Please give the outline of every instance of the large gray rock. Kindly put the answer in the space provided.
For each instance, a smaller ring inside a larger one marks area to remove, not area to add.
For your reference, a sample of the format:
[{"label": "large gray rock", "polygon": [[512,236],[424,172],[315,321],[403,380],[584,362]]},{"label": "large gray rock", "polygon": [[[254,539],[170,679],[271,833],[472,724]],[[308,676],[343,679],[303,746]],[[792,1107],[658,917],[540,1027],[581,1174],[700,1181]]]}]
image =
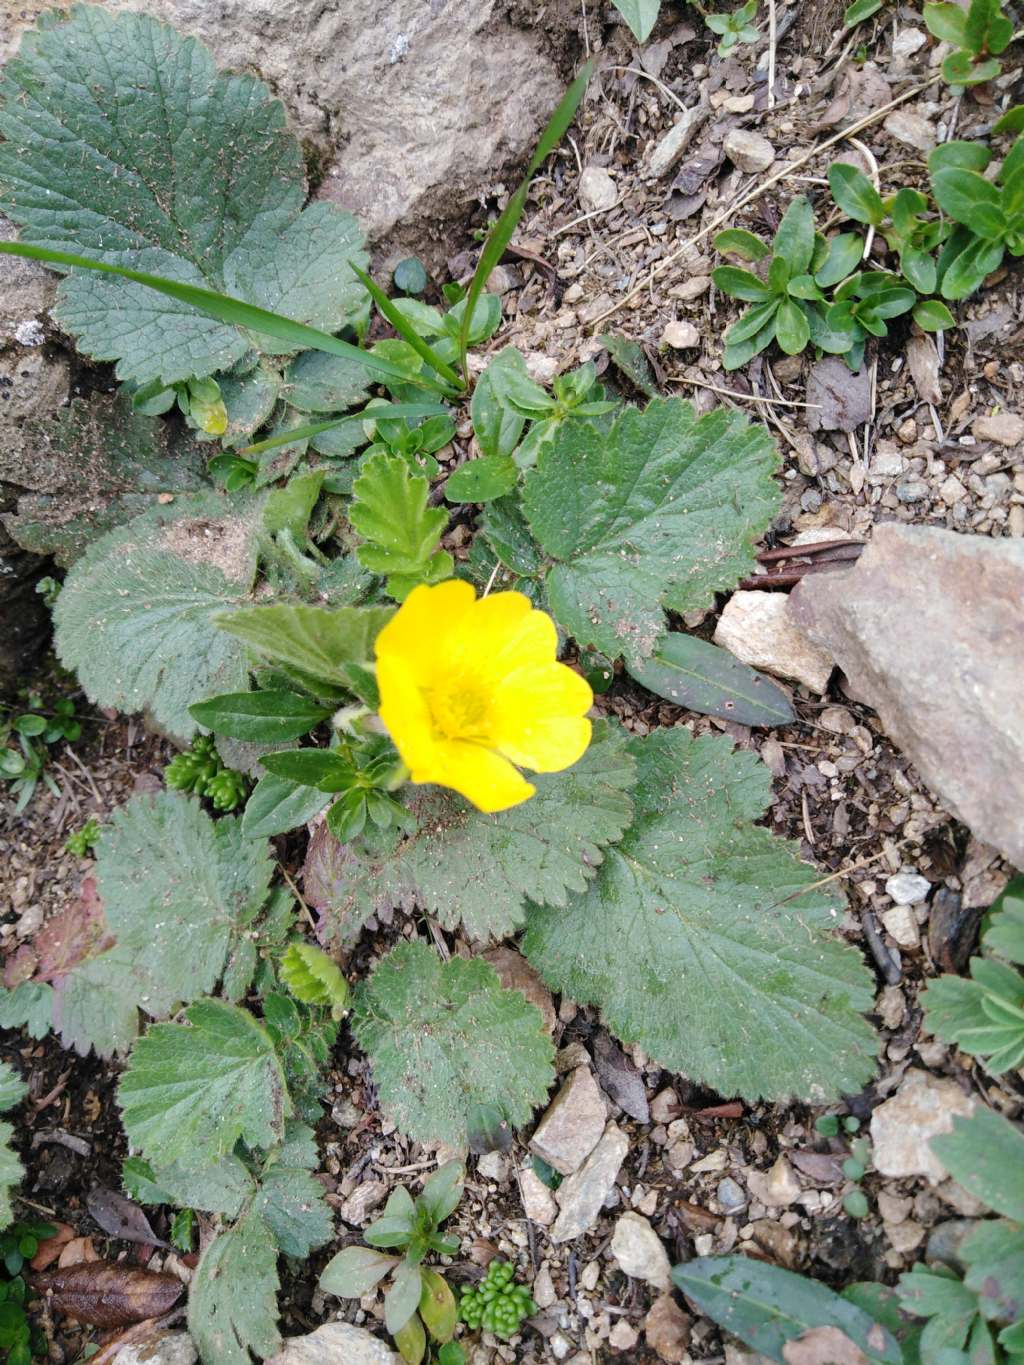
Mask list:
[{"label": "large gray rock", "polygon": [[324,1325],[308,1335],[287,1339],[281,1351],[268,1360],[267,1365],[400,1365],[400,1357],[390,1350],[384,1341],[362,1328],[334,1321]]},{"label": "large gray rock", "polygon": [[[414,239],[415,220],[446,220],[462,214],[480,190],[500,179],[504,166],[527,155],[566,86],[550,41],[551,29],[518,27],[511,21],[514,0],[338,0],[314,5],[305,0],[105,0],[109,9],[139,9],[205,41],[222,67],[253,72],[267,81],[284,103],[298,132],[317,146],[323,177],[318,196],[352,210],[372,241]],[[547,9],[579,10],[560,0]]]},{"label": "large gray rock", "polygon": [[983,842],[993,845],[1017,867],[1024,861],[1024,541],[961,535],[939,528],[881,524],[854,569],[807,576],[789,596],[789,609],[796,623],[816,643],[831,654],[847,676],[852,693],[877,711],[888,734],[905,752],[941,799]]}]

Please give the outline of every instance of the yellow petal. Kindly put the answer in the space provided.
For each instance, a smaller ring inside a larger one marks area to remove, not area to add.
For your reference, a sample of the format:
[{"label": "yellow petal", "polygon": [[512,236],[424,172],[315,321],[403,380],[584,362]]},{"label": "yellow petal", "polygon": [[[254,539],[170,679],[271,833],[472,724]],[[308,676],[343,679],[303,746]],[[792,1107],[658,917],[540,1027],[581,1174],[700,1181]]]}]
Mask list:
[{"label": "yellow petal", "polygon": [[584,718],[554,718],[529,721],[515,735],[504,731],[497,741],[499,752],[515,763],[536,772],[558,772],[573,766],[583,755],[590,743],[592,732],[591,722]]},{"label": "yellow petal", "polygon": [[513,765],[494,751],[472,743],[455,740],[436,744],[434,759],[429,766],[411,769],[413,782],[430,782],[449,787],[457,791],[482,811],[491,813],[507,809],[526,800],[534,794],[535,787],[525,780]]},{"label": "yellow petal", "polygon": [[420,585],[414,588],[393,618],[376,637],[375,650],[378,659],[387,656],[402,658],[411,674],[422,683],[428,684],[435,673],[438,659],[466,613],[473,607],[475,596],[474,588],[464,581],[452,579],[434,586]]},{"label": "yellow petal", "polygon": [[503,592],[481,600],[461,619],[458,630],[450,637],[450,648],[458,654],[452,661],[454,665],[463,668],[472,667],[477,675],[492,680],[495,685],[505,676],[517,668],[554,662],[557,651],[557,635],[553,622],[546,614],[533,610],[528,598],[517,592]]},{"label": "yellow petal", "polygon": [[564,664],[552,663],[540,668],[523,668],[509,676],[496,690],[492,710],[492,726],[495,743],[499,751],[514,762],[540,772],[559,771],[576,763],[590,742],[591,724],[582,718],[593,702],[592,690],[585,680]]},{"label": "yellow petal", "polygon": [[404,763],[411,769],[427,766],[433,761],[436,746],[432,719],[424,697],[404,658],[387,654],[378,657],[376,674],[381,700],[379,714]]}]

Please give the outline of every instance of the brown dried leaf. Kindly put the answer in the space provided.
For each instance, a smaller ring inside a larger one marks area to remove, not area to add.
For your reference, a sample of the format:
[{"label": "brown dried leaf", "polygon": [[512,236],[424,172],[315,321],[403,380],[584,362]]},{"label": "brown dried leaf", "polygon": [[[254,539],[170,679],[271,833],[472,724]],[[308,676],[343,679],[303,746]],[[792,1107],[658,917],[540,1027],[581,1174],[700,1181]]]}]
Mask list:
[{"label": "brown dried leaf", "polygon": [[907,356],[909,368],[920,399],[925,403],[938,404],[941,400],[941,390],[939,382],[939,360],[937,348],[931,336],[927,335],[910,336],[907,345]]},{"label": "brown dried leaf", "polygon": [[830,1325],[811,1328],[783,1346],[783,1358],[787,1365],[870,1365],[869,1359],[857,1344],[838,1327]]},{"label": "brown dried leaf", "polygon": [[78,1237],[68,1241],[60,1251],[57,1264],[60,1269],[64,1269],[79,1265],[98,1262],[100,1258],[90,1237]]},{"label": "brown dried leaf", "polygon": [[866,369],[853,373],[839,356],[828,356],[812,365],[808,375],[806,395],[809,406],[807,422],[808,428],[812,433],[822,430],[840,430],[848,433],[871,418],[870,378]]},{"label": "brown dried leaf", "polygon": [[841,1184],[845,1178],[838,1158],[828,1153],[790,1151],[787,1155],[792,1165],[803,1175],[817,1185],[830,1186]]},{"label": "brown dried leaf", "polygon": [[58,1229],[54,1235],[40,1242],[36,1253],[29,1263],[32,1271],[40,1271],[44,1270],[59,1258],[62,1248],[75,1237],[75,1230],[67,1224],[59,1223],[54,1225]]},{"label": "brown dried leaf", "polygon": [[85,1323],[104,1328],[116,1328],[164,1314],[178,1301],[184,1291],[184,1285],[173,1275],[153,1272],[124,1265],[101,1261],[41,1272],[33,1277],[33,1285],[39,1291],[50,1295],[53,1306],[63,1313]]},{"label": "brown dried leaf", "polygon": [[650,1112],[644,1083],[635,1065],[606,1031],[601,1029],[594,1038],[594,1061],[601,1085],[614,1102],[618,1104],[627,1115],[644,1124],[650,1122]]},{"label": "brown dried leaf", "polygon": [[97,1186],[87,1197],[87,1206],[90,1214],[103,1231],[116,1238],[151,1246],[168,1246],[153,1231],[141,1207],[116,1191]]}]

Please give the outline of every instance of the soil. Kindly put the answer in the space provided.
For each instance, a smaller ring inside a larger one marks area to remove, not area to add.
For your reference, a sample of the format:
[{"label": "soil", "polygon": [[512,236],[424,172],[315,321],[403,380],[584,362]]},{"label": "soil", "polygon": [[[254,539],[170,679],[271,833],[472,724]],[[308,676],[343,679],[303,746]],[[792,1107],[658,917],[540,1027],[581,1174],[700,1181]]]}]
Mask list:
[{"label": "soil", "polygon": [[[769,236],[794,192],[811,194],[821,223],[832,221],[824,174],[836,155],[880,176],[883,189],[925,184],[925,152],[900,138],[981,137],[991,126],[1020,66],[1014,48],[1003,57],[1009,77],[958,97],[936,79],[936,53],[915,10],[892,6],[847,33],[837,5],[778,5],[771,100],[765,42],[720,60],[696,11],[670,3],[641,54],[609,7],[584,1],[576,40],[598,56],[598,71],[578,123],[535,183],[527,213],[497,281],[507,319],[491,346],[518,345],[539,375],[592,359],[613,378],[598,332],[621,332],[644,347],[662,393],[687,395],[702,412],[724,401],[768,422],[782,451],[785,498],[770,544],[807,532],[863,539],[878,520],[895,519],[993,536],[1024,535],[1024,452],[974,438],[973,420],[994,410],[1024,411],[1024,330],[1020,272],[1006,267],[958,311],[961,323],[937,348],[899,320],[870,360],[870,418],[852,432],[815,430],[806,387],[811,361],[767,352],[741,372],[723,372],[720,336],[739,308],[710,287],[712,225],[722,221]],[[690,1315],[688,1355],[659,1355],[645,1342],[643,1324],[656,1294],[620,1272],[608,1248],[616,1217],[630,1207],[648,1217],[674,1260],[738,1250],[810,1273],[837,1287],[868,1277],[891,1282],[920,1257],[936,1224],[977,1211],[956,1189],[868,1174],[862,1184],[871,1212],[859,1221],[844,1212],[846,1140],[821,1138],[806,1106],[748,1105],[702,1091],[631,1050],[617,1068],[635,1076],[629,1114],[608,1094],[609,1112],[629,1135],[629,1154],[598,1223],[573,1245],[553,1246],[544,1227],[524,1218],[518,1178],[530,1159],[523,1133],[505,1154],[470,1161],[466,1198],[450,1225],[463,1244],[450,1269],[453,1283],[476,1279],[495,1252],[514,1260],[543,1306],[512,1345],[487,1340],[473,1362],[728,1361],[742,1359],[706,1318]],[[881,1056],[877,1080],[845,1108],[864,1123],[912,1065],[949,1078],[1010,1117],[1024,1116],[1024,1089],[1014,1076],[996,1082],[967,1057],[924,1034],[917,995],[938,970],[961,970],[976,940],[978,915],[1004,885],[1010,870],[944,811],[866,708],[848,697],[837,674],[825,696],[791,688],[798,723],[768,732],[694,716],[618,677],[599,705],[637,735],[666,724],[720,732],[761,755],[775,779],[769,823],[847,893],[841,931],[877,969]],[[0,790],[0,952],[9,953],[76,894],[90,864],[63,851],[67,833],[156,782],[172,750],[136,720],[98,715],[80,703],[88,722],[81,742],[58,749],[53,767],[61,796],[43,790],[19,817]],[[118,1067],[67,1055],[54,1043],[5,1034],[0,1053],[15,1057],[32,1085],[21,1142],[29,1205],[91,1237],[101,1254],[140,1254],[104,1237],[84,1207],[93,1183],[118,1188],[123,1143],[113,1099]],[[336,1208],[374,1180],[378,1199],[432,1169],[438,1155],[400,1137],[380,1115],[364,1060],[342,1031],[321,1126],[322,1180]],[[337,1244],[283,1273],[282,1331],[304,1333],[339,1311],[315,1286],[321,1263],[360,1232],[342,1217]],[[933,883],[932,903],[919,906],[920,944],[901,947],[884,932],[885,879],[907,869]],[[722,1185],[769,1169],[782,1151],[794,1156],[802,1190],[780,1211],[751,1196],[730,1214]],[[594,1011],[557,999],[556,1043],[567,1066],[583,1047],[595,1060],[608,1057],[608,1039]],[[681,113],[703,99],[711,112],[678,166],[652,179],[650,153]],[[760,132],[779,155],[767,170],[743,176],[721,153],[730,128]],[[467,277],[478,249],[472,235],[501,204],[483,194],[448,261],[453,278]],[[459,950],[458,937],[398,916],[359,947],[362,962],[404,933],[428,931],[447,952]],[[618,201],[607,211],[581,205],[577,186],[584,167],[602,167],[613,177]],[[832,150],[811,155],[812,145],[908,91],[899,120],[884,114]],[[87,1334],[57,1323],[50,1358],[72,1361]],[[693,322],[698,344],[676,351],[664,338],[667,323]],[[348,1320],[379,1326],[380,1300],[342,1305]],[[278,841],[289,874],[299,878],[304,840]],[[73,694],[73,683],[49,669],[42,682],[51,697]],[[766,189],[737,213],[725,213],[732,201],[762,184]],[[468,525],[449,538],[456,555],[468,554]],[[715,612],[685,620],[709,635]],[[525,23],[537,5],[522,1],[516,13]],[[66,1146],[67,1134],[88,1146],[85,1156]]]}]

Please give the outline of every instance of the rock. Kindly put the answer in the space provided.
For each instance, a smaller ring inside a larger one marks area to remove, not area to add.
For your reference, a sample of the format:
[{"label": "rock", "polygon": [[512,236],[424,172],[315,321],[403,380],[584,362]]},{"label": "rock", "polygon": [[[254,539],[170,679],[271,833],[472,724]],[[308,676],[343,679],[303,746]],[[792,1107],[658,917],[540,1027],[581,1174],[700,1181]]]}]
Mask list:
[{"label": "rock", "polygon": [[419,0],[346,0],[343,4],[311,5],[305,0],[147,0],[110,0],[109,9],[145,9],[148,13],[209,44],[221,69],[254,72],[267,81],[284,103],[297,132],[315,145],[325,173],[316,196],[352,210],[371,239],[416,244],[417,219],[434,231],[439,220],[463,214],[466,200],[501,177],[502,167],[525,158],[566,87],[550,30],[510,22],[508,0],[482,0],[470,7]]},{"label": "rock", "polygon": [[925,1230],[922,1224],[908,1220],[891,1226],[887,1224],[885,1230],[887,1239],[892,1249],[902,1255],[907,1255],[918,1247],[925,1237]]},{"label": "rock", "polygon": [[930,1232],[927,1243],[926,1256],[929,1262],[939,1262],[960,1272],[964,1269],[960,1258],[960,1248],[968,1236],[975,1231],[978,1225],[976,1221],[971,1219],[953,1219],[937,1224]]},{"label": "rock", "polygon": [[914,909],[909,905],[899,903],[890,909],[882,911],[880,917],[886,930],[900,947],[911,949],[920,945],[920,930]]},{"label": "rock", "polygon": [[520,1185],[524,1212],[527,1218],[542,1226],[550,1226],[557,1216],[557,1206],[552,1192],[529,1166],[522,1168],[520,1176]]},{"label": "rock", "polygon": [[680,1365],[687,1360],[690,1340],[690,1318],[679,1306],[671,1293],[666,1293],[655,1300],[644,1322],[644,1331],[647,1344],[667,1365]]},{"label": "rock", "polygon": [[682,1107],[677,1093],[672,1087],[667,1087],[658,1092],[650,1104],[650,1116],[652,1121],[657,1124],[667,1124],[679,1118],[682,1112]]},{"label": "rock", "polygon": [[477,1171],[482,1178],[500,1184],[505,1183],[508,1175],[508,1161],[500,1152],[494,1151],[480,1155],[477,1164]]},{"label": "rock", "polygon": [[[34,338],[41,333],[38,320],[53,304],[59,277],[36,262],[0,254],[0,349],[15,340],[23,344],[39,344]],[[15,226],[0,214],[0,241],[14,241],[18,235]],[[31,341],[24,340],[26,327],[37,329]]]},{"label": "rock", "polygon": [[557,1020],[551,994],[536,971],[521,954],[509,947],[499,946],[490,950],[483,955],[485,959],[497,972],[502,986],[507,989],[518,991],[541,1012],[547,1033],[553,1033]]},{"label": "rock", "polygon": [[892,54],[894,58],[901,59],[912,55],[928,42],[926,33],[921,29],[908,26],[902,28],[894,37],[892,43]]},{"label": "rock", "polygon": [[874,1168],[882,1175],[896,1177],[924,1175],[933,1186],[947,1179],[947,1172],[929,1145],[931,1138],[952,1130],[954,1116],[967,1116],[974,1110],[974,1102],[953,1081],[935,1077],[924,1071],[913,1069],[907,1072],[896,1094],[875,1109],[871,1119]]},{"label": "rock", "polygon": [[68,400],[70,386],[70,368],[68,358],[59,354],[51,356],[40,350],[13,348],[0,354],[0,428],[4,438],[4,456],[8,456],[7,443],[10,438],[9,429],[31,418],[48,417]]},{"label": "rock", "polygon": [[346,1365],[401,1365],[401,1358],[390,1350],[384,1342],[365,1329],[340,1322],[330,1322],[307,1335],[287,1339],[283,1349],[267,1361],[265,1365],[338,1365],[342,1362]]},{"label": "rock", "polygon": [[590,1067],[580,1066],[569,1075],[538,1125],[529,1148],[562,1175],[570,1175],[578,1169],[603,1135],[608,1109]]},{"label": "rock", "polygon": [[802,1192],[800,1183],[785,1157],[781,1154],[768,1172],[748,1171],[746,1181],[749,1191],[755,1198],[768,1207],[786,1207],[794,1202]]},{"label": "rock", "polygon": [[685,111],[672,128],[665,133],[653,149],[649,164],[649,173],[652,178],[660,178],[669,172],[678,162],[698,129],[708,117],[709,109],[707,105],[698,104]]},{"label": "rock", "polygon": [[879,1213],[885,1223],[890,1224],[897,1224],[906,1220],[910,1215],[913,1205],[913,1200],[909,1197],[902,1197],[893,1195],[883,1190],[877,1194],[877,1204]]},{"label": "rock", "polygon": [[770,142],[760,134],[735,127],[726,135],[723,146],[726,155],[738,170],[748,173],[762,172],[772,165],[775,158],[775,152]]},{"label": "rock", "polygon": [[613,1327],[608,1338],[609,1344],[612,1349],[618,1351],[631,1351],[636,1345],[639,1338],[636,1330],[624,1319],[620,1318]]},{"label": "rock", "polygon": [[367,1220],[371,1211],[382,1203],[387,1194],[388,1187],[384,1182],[373,1180],[362,1182],[345,1200],[340,1207],[340,1213],[343,1220],[351,1225],[361,1227]]},{"label": "rock", "polygon": [[548,1263],[544,1261],[536,1275],[531,1290],[532,1296],[539,1309],[546,1309],[552,1306],[557,1300],[557,1294],[554,1287]]},{"label": "rock", "polygon": [[976,439],[991,441],[1009,447],[1017,446],[1024,442],[1024,418],[1008,412],[1001,412],[994,415],[985,415],[978,418],[972,423],[972,432]]},{"label": "rock", "polygon": [[896,109],[884,121],[884,129],[897,141],[926,153],[935,148],[937,140],[934,125],[925,116],[903,109]]},{"label": "rock", "polygon": [[736,1181],[731,1177],[724,1177],[719,1183],[716,1194],[723,1212],[728,1215],[738,1212],[746,1206],[748,1201],[745,1193]]},{"label": "rock", "polygon": [[113,1358],[113,1365],[195,1365],[198,1359],[198,1353],[187,1331],[165,1333],[142,1342],[125,1345]]},{"label": "rock", "polygon": [[613,1257],[626,1275],[646,1282],[661,1290],[668,1290],[670,1286],[670,1261],[664,1246],[646,1218],[634,1212],[627,1212],[619,1217],[615,1225],[610,1248]]},{"label": "rock", "polygon": [[700,333],[695,325],[687,321],[672,321],[666,324],[661,337],[661,344],[676,349],[688,349],[696,347],[700,344]]},{"label": "rock", "polygon": [[794,678],[818,694],[825,691],[833,666],[830,655],[813,644],[787,614],[787,595],[772,592],[738,591],[731,596],[722,613],[714,635],[715,643],[727,649],[743,662],[782,677]]},{"label": "rock", "polygon": [[614,1186],[616,1177],[628,1150],[628,1138],[613,1122],[608,1124],[603,1136],[580,1169],[563,1181],[556,1195],[560,1210],[558,1217],[550,1232],[551,1242],[558,1243],[571,1240],[590,1228],[596,1220],[604,1202]]},{"label": "rock", "polygon": [[685,301],[692,301],[708,291],[711,283],[710,275],[698,274],[669,289],[669,297]]},{"label": "rock", "polygon": [[995,846],[1014,866],[1024,866],[1024,691],[1019,684],[1024,668],[1024,543],[1015,539],[960,535],[941,528],[880,523],[855,568],[805,577],[789,597],[790,616],[818,647],[827,650],[845,671],[851,694],[876,709],[888,735],[902,748],[943,804],[968,825],[979,840]]},{"label": "rock", "polygon": [[887,878],[885,885],[885,890],[895,903],[901,905],[914,905],[926,899],[931,890],[931,883],[924,877],[915,873],[899,873]]},{"label": "rock", "polygon": [[618,191],[614,180],[606,169],[596,166],[585,166],[579,179],[578,194],[581,206],[587,212],[596,212],[610,209],[617,203]]}]

